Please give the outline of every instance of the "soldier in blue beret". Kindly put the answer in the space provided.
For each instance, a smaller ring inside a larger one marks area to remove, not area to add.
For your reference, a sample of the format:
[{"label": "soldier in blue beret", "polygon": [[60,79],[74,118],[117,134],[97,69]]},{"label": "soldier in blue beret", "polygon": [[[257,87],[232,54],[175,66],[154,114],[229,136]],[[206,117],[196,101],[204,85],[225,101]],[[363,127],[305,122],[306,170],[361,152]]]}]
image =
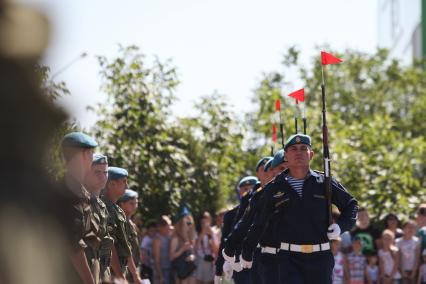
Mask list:
[{"label": "soldier in blue beret", "polygon": [[283,171],[287,168],[285,157],[285,154],[283,148],[275,153],[273,158],[271,162],[271,168],[273,177],[274,177]]},{"label": "soldier in blue beret", "polygon": [[75,233],[71,236],[73,245],[71,259],[75,269],[84,283],[95,283],[86,257],[85,250],[89,245],[85,240],[86,236],[93,235],[91,224],[93,216],[91,212],[90,201],[90,195],[83,185],[85,176],[90,172],[94,149],[97,145],[96,141],[86,134],[79,132],[73,132],[64,136],[61,144],[62,148],[62,152],[65,162],[65,169],[64,184],[67,189],[66,193],[71,201],[73,225],[75,227],[71,230]]},{"label": "soldier in blue beret", "polygon": [[111,281],[110,265],[111,251],[113,243],[113,238],[109,235],[108,222],[109,214],[105,204],[100,197],[101,190],[104,189],[108,178],[108,158],[104,155],[96,153],[93,156],[91,169],[85,178],[84,184],[91,195],[90,202],[92,212],[95,217],[92,223],[92,228],[97,238],[95,239],[91,236],[87,238],[88,242],[94,244],[85,249],[86,254],[96,284],[98,283]]},{"label": "soldier in blue beret", "polygon": [[269,172],[271,168],[272,162],[273,159],[271,158],[270,160],[266,162],[264,166],[264,170],[265,172]]},{"label": "soldier in blue beret", "polygon": [[[135,191],[131,189],[126,189],[123,195],[118,199],[117,203],[124,212],[126,216],[127,222],[126,221],[127,229],[127,236],[131,247],[132,255],[132,261],[128,260],[128,268],[130,272],[127,276],[129,283],[138,283],[138,281],[142,281],[139,275],[140,253],[139,245],[138,232],[136,224],[130,218],[136,213],[138,206],[138,202],[139,194]],[[121,257],[120,253],[118,257]]]},{"label": "soldier in blue beret", "polygon": [[[222,250],[225,243],[225,238],[228,236],[236,222],[240,219],[246,208],[250,197],[249,191],[258,183],[257,177],[251,176],[246,177],[242,178],[238,184],[237,190],[239,195],[240,204],[227,212],[225,214],[223,218],[222,239],[221,238],[220,250]],[[216,281],[222,277],[222,274],[228,281],[232,277],[236,284],[243,283],[249,283],[250,279],[250,273],[247,271],[242,271],[241,265],[239,265],[239,259],[233,256],[231,261],[226,261],[220,253],[216,262]],[[235,268],[236,272],[232,273]]]},{"label": "soldier in blue beret", "polygon": [[256,191],[259,187],[261,187],[268,183],[272,177],[272,175],[265,169],[265,165],[266,165],[274,158],[267,156],[269,157],[264,157],[260,159],[256,165],[255,172],[256,172],[256,176],[259,180],[259,182],[260,182],[258,187],[256,187]]},{"label": "soldier in blue beret", "polygon": [[[255,191],[250,200],[247,208],[242,217],[234,227],[232,232],[227,237],[223,253],[226,258],[232,260],[232,256],[235,255],[236,248],[241,246],[241,244],[245,237],[253,221],[255,215],[258,210],[263,207],[262,199],[261,198],[264,192],[268,187],[268,182],[283,170],[286,168],[286,162],[284,156],[284,151],[280,150],[275,154],[273,159],[270,159],[270,169],[267,173],[267,182],[262,183],[262,187],[260,187]],[[273,259],[269,259],[268,256],[264,257],[260,257],[261,255],[260,249],[258,249],[255,254],[255,258],[253,262],[253,266],[251,269],[251,283],[261,283],[262,274],[261,273],[263,265],[266,265],[272,267]],[[242,266],[244,269],[244,265],[242,262]],[[275,167],[272,169],[272,164]]]},{"label": "soldier in blue beret", "polygon": [[[323,173],[314,171],[310,167],[310,162],[314,156],[310,136],[297,134],[290,137],[285,146],[285,157],[288,162],[288,170],[281,173],[270,183],[262,198],[265,202],[262,210],[256,215],[244,241],[242,254],[243,264],[251,262],[254,250],[259,242],[263,253],[273,255],[277,267],[264,267],[263,278],[264,283],[331,283],[331,278],[334,261],[330,248],[330,241],[339,238],[340,233],[351,229],[355,223],[358,205],[356,200],[345,189],[340,183],[333,179],[332,184],[332,203],[338,208],[341,213],[335,224],[328,225],[328,203],[326,198]],[[274,235],[268,246],[260,241],[267,235]]]},{"label": "soldier in blue beret", "polygon": [[128,239],[126,227],[126,216],[124,212],[116,203],[128,187],[128,173],[125,169],[117,167],[108,167],[108,179],[102,198],[102,200],[106,205],[109,215],[109,222],[111,229],[110,235],[114,240],[114,245],[112,246],[111,259],[111,264],[112,272],[116,278],[122,280],[126,279],[128,261],[133,263],[131,250],[131,246]]}]

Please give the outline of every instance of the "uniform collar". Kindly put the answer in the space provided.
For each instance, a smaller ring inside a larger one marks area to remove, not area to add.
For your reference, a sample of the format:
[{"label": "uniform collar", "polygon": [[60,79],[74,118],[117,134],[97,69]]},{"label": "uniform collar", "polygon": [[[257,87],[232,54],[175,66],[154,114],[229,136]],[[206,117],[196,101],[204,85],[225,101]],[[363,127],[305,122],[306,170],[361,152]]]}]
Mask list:
[{"label": "uniform collar", "polygon": [[[320,177],[319,176],[319,174],[313,170],[311,169],[310,168],[306,175],[303,179],[304,180],[305,180],[311,177],[312,176],[316,178]],[[286,172],[286,177],[287,177],[291,176],[289,175],[289,171]]]}]

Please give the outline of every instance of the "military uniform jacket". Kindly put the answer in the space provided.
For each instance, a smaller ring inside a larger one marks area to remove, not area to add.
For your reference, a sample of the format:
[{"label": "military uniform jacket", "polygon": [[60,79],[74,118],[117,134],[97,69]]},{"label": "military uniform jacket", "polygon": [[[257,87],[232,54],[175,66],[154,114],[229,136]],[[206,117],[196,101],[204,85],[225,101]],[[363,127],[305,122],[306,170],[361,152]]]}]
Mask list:
[{"label": "military uniform jacket", "polygon": [[71,236],[69,236],[71,240],[71,245],[73,250],[85,249],[88,245],[84,239],[89,236],[95,236],[91,228],[91,210],[89,201],[90,197],[89,193],[86,190],[78,181],[69,175],[66,174],[64,180],[64,184],[67,190],[66,189],[65,195],[69,202],[70,209],[72,221]]},{"label": "military uniform jacket", "polygon": [[132,255],[135,265],[138,266],[140,262],[140,256],[139,241],[137,227],[135,223],[130,219],[127,219],[128,234],[128,238],[131,248]]},{"label": "military uniform jacket", "polygon": [[102,200],[105,204],[109,214],[108,223],[108,227],[109,225],[111,231],[110,234],[114,241],[114,245],[116,249],[119,258],[127,258],[131,256],[131,252],[130,245],[128,239],[128,235],[126,227],[126,222],[127,222],[125,214],[123,210],[117,205],[104,197],[103,196]]},{"label": "military uniform jacket", "polygon": [[219,252],[215,265],[216,265],[216,275],[220,277],[223,273],[223,267],[224,261],[225,261],[221,252],[224,247],[225,243],[225,236],[227,236],[232,230],[233,222],[235,218],[238,208],[238,206],[237,206],[225,213],[224,217],[223,218],[222,235],[219,250],[220,254]]},{"label": "military uniform jacket", "polygon": [[[222,252],[225,245],[226,238],[231,232],[234,226],[242,216],[244,212],[248,205],[250,196],[251,195],[247,194],[241,198],[240,204],[232,209],[225,213],[223,220],[222,235],[220,244],[219,251]],[[223,272],[223,268],[224,260],[222,253],[219,254],[215,264],[216,266],[216,275],[220,276]],[[238,250],[236,254],[239,254],[240,250]]]},{"label": "military uniform jacket", "polygon": [[261,188],[260,183],[254,187],[252,192],[250,196],[249,202],[241,218],[237,222],[230,233],[227,237],[225,243],[225,252],[229,255],[234,255],[236,250],[240,250],[240,246],[246,235],[249,228],[253,221],[254,216],[258,206],[257,205],[260,198],[264,191],[262,186]]},{"label": "military uniform jacket", "polygon": [[[263,195],[263,202],[262,209],[255,217],[243,245],[243,250],[248,252],[252,251],[259,241],[262,245],[261,239],[273,238],[270,241],[274,243],[278,241],[277,245],[281,242],[293,244],[318,244],[328,242],[327,232],[328,226],[328,205],[325,192],[324,174],[316,171],[310,170],[303,183],[302,196],[301,198],[288,182],[288,171],[285,171],[276,177],[270,185],[270,189]],[[358,204],[352,195],[350,195],[342,185],[333,179],[332,182],[332,204],[336,205],[341,214],[337,221],[337,223],[343,232],[350,230],[355,224],[358,208]],[[244,259],[250,259],[246,253],[245,251]],[[265,233],[265,225],[270,231]],[[274,233],[272,237],[270,232],[273,230]]]},{"label": "military uniform jacket", "polygon": [[92,242],[91,249],[89,250],[86,249],[86,256],[89,258],[100,258],[101,255],[109,255],[112,247],[113,241],[109,234],[108,219],[109,215],[105,204],[99,197],[95,196],[91,196],[90,200],[90,204],[92,212],[93,217],[91,223],[92,231],[96,234],[96,238]]}]

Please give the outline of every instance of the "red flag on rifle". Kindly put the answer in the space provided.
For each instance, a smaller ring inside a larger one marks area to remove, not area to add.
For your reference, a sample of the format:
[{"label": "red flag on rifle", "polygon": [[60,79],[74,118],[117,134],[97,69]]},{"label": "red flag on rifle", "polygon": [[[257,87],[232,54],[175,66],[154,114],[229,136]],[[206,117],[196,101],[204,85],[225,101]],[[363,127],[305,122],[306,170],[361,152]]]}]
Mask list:
[{"label": "red flag on rifle", "polygon": [[296,99],[298,101],[299,101],[303,102],[304,100],[304,90],[303,88],[299,90],[293,92],[288,95],[289,96]]},{"label": "red flag on rifle", "polygon": [[272,126],[272,139],[275,144],[277,140],[277,133],[276,126],[274,123]]},{"label": "red flag on rifle", "polygon": [[280,111],[280,101],[281,100],[277,99],[275,105],[275,109],[276,111]]},{"label": "red flag on rifle", "polygon": [[322,65],[337,64],[343,61],[343,60],[336,57],[326,52],[322,51],[321,50],[321,55]]}]

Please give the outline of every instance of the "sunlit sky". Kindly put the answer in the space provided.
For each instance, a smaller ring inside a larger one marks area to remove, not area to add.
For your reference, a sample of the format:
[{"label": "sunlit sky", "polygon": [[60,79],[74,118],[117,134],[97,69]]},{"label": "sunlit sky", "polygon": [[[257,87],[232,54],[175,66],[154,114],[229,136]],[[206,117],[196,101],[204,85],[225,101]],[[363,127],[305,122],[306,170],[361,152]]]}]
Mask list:
[{"label": "sunlit sky", "polygon": [[96,121],[96,115],[86,110],[87,106],[105,102],[106,96],[99,91],[100,82],[99,71],[95,55],[116,56],[119,45],[137,44],[147,56],[157,55],[162,60],[171,58],[178,69],[179,78],[182,82],[176,93],[179,101],[173,108],[178,116],[192,113],[189,106],[199,97],[216,91],[227,95],[236,112],[252,109],[250,98],[263,72],[279,70],[283,52],[286,48],[295,45],[302,50],[301,62],[308,64],[312,55],[319,54],[316,45],[327,43],[335,50],[343,51],[347,48],[373,52],[377,45],[377,0],[371,0],[233,0],[124,0],[118,1],[102,0],[77,0],[69,1],[47,0],[27,0],[33,2],[49,16],[53,29],[50,47],[45,58],[45,63],[49,65],[54,73],[84,52],[89,53],[88,57],[78,61],[55,78],[66,82],[73,95],[60,101],[83,127],[91,127]]}]

